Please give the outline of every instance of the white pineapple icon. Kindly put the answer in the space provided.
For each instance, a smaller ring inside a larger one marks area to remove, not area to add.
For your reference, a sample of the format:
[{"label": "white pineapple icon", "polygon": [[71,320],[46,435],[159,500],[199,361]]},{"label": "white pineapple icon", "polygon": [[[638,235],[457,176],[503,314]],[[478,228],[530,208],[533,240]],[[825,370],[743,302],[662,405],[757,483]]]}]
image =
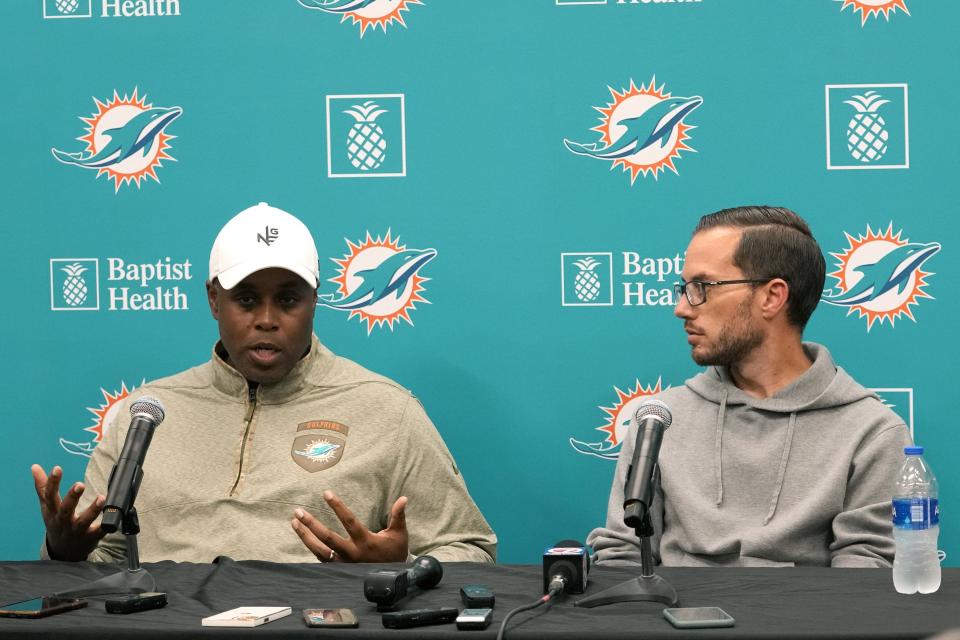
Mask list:
[{"label": "white pineapple icon", "polygon": [[387,112],[373,101],[367,101],[360,105],[354,105],[343,113],[349,113],[357,121],[351,128],[347,136],[347,155],[353,167],[362,171],[374,170],[381,166],[386,157],[387,142],[382,129],[376,122],[377,117]]},{"label": "white pineapple icon", "polygon": [[55,0],[55,6],[57,11],[62,14],[72,14],[78,9],[79,4],[78,0]]},{"label": "white pineapple icon", "polygon": [[594,269],[601,264],[592,257],[587,257],[573,263],[579,270],[575,277],[575,293],[578,299],[582,302],[591,302],[595,300],[600,292],[601,284],[598,276]]},{"label": "white pineapple icon", "polygon": [[887,143],[889,136],[884,118],[878,113],[879,107],[891,101],[883,99],[876,91],[868,91],[862,95],[855,95],[852,100],[843,101],[855,108],[856,112],[848,123],[846,132],[848,149],[854,159],[864,163],[869,163],[882,159],[888,148]]},{"label": "white pineapple icon", "polygon": [[63,299],[68,306],[75,307],[82,305],[86,302],[88,295],[88,287],[82,274],[88,269],[79,263],[74,263],[66,266],[60,270],[67,274],[62,286]]}]

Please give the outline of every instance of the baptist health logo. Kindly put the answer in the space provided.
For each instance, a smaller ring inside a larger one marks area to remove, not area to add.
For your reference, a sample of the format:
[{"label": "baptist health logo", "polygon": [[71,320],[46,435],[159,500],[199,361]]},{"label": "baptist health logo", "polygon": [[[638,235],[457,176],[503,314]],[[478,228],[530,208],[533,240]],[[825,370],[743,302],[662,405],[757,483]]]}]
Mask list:
[{"label": "baptist health logo", "polygon": [[606,416],[603,425],[595,428],[605,435],[600,441],[587,440],[583,441],[570,437],[569,443],[573,449],[579,453],[614,461],[618,458],[623,441],[633,423],[637,408],[650,397],[659,393],[663,390],[661,377],[653,384],[644,386],[636,379],[634,387],[625,392],[615,386],[614,390],[617,396],[616,402],[609,406],[598,407]]},{"label": "baptist health logo", "polygon": [[430,303],[420,295],[425,289],[424,284],[430,279],[420,274],[423,267],[438,255],[435,249],[413,249],[401,244],[398,237],[394,239],[388,229],[386,236],[373,238],[368,231],[365,240],[355,243],[347,240],[348,250],[344,257],[331,259],[337,266],[337,275],[329,280],[337,286],[336,293],[318,295],[318,305],[349,313],[348,320],[356,317],[366,323],[368,336],[374,328],[386,324],[393,331],[394,324],[402,320],[413,326],[409,313],[416,308],[416,302]]},{"label": "baptist health logo", "polygon": [[[99,0],[100,12],[99,17],[145,17],[180,16],[180,0]],[[76,18],[93,18],[93,0],[42,0],[43,12],[43,19]]]},{"label": "baptist health logo", "polygon": [[403,94],[363,94],[359,95],[327,95],[327,143],[328,177],[335,178],[380,177],[401,177],[406,176],[405,103]]},{"label": "baptist health logo", "polygon": [[846,308],[848,316],[855,313],[866,320],[868,332],[877,320],[882,324],[888,320],[892,328],[897,318],[904,316],[916,321],[911,308],[924,298],[933,299],[925,290],[928,277],[935,274],[923,269],[926,262],[942,249],[938,242],[923,243],[911,242],[902,237],[902,229],[894,234],[891,222],[884,232],[874,232],[868,224],[866,232],[855,237],[845,233],[848,244],[842,251],[830,254],[837,259],[836,270],[828,275],[837,281],[833,289],[823,292],[822,301],[828,304]]},{"label": "baptist health logo", "polygon": [[341,23],[349,20],[354,24],[359,26],[361,39],[369,28],[374,32],[378,27],[386,33],[388,26],[396,23],[406,28],[403,13],[409,10],[412,5],[423,5],[422,0],[298,0],[299,4],[303,7],[341,16]]},{"label": "baptist health logo", "polygon": [[910,15],[906,5],[905,0],[835,0],[835,2],[842,2],[841,13],[849,7],[853,8],[852,12],[855,16],[858,12],[861,17],[861,26],[863,27],[870,17],[878,17],[882,13],[886,21],[889,21],[891,13],[895,13],[899,9],[903,11],[906,15]]},{"label": "baptist health logo", "polygon": [[[169,256],[152,263],[138,263],[128,262],[121,258],[112,257],[106,259],[107,311],[185,311],[189,309],[187,294],[178,285],[170,286],[168,282],[183,282],[192,280],[192,265],[189,260],[174,263]],[[101,309],[100,262],[99,258],[51,258],[50,263],[51,311],[97,311]]]},{"label": "baptist health logo", "polygon": [[832,170],[880,169],[909,169],[909,137],[908,84],[880,84],[874,85],[856,84],[852,85],[826,85],[826,125],[827,169]]},{"label": "baptist health logo", "polygon": [[166,132],[167,127],[183,113],[179,106],[158,107],[146,102],[146,95],[139,97],[136,87],[132,94],[121,97],[114,91],[113,98],[105,102],[93,97],[97,110],[90,117],[80,118],[86,125],[86,134],[75,139],[85,144],[84,148],[76,153],[52,148],[52,156],[61,163],[95,171],[97,179],[104,174],[113,182],[116,194],[122,184],[135,183],[139,190],[142,179],[150,178],[159,183],[156,170],[161,167],[163,160],[176,160],[166,153],[174,136]]},{"label": "baptist health logo", "polygon": [[690,139],[689,132],[697,127],[686,123],[686,118],[704,102],[700,96],[676,97],[665,91],[665,84],[657,87],[655,76],[649,84],[636,87],[632,79],[628,87],[619,91],[608,86],[612,99],[605,107],[594,107],[601,115],[599,125],[591,129],[600,135],[599,142],[579,143],[564,138],[563,143],[571,153],[609,162],[611,171],[618,166],[630,174],[631,184],[635,183],[638,176],[651,174],[657,180],[661,171],[668,169],[678,174],[673,160],[679,159],[682,151],[695,151],[685,143]]},{"label": "baptist health logo", "polygon": [[[619,296],[621,306],[655,307],[659,306],[674,307],[675,301],[672,286],[665,286],[671,276],[678,278],[682,270],[684,258],[678,253],[672,256],[646,257],[637,252],[625,251],[619,254],[619,266],[615,267],[614,253],[608,252],[563,252],[560,257],[561,307],[591,306],[613,306]],[[619,281],[619,288],[615,282],[615,273]]]}]

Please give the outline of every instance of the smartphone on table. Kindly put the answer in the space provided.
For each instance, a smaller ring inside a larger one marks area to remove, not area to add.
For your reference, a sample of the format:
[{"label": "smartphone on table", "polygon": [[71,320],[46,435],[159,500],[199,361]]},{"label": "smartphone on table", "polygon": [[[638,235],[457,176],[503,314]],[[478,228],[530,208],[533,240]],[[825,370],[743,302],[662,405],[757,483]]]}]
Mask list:
[{"label": "smartphone on table", "polygon": [[359,626],[358,620],[355,614],[351,609],[345,608],[316,608],[316,609],[303,609],[303,618],[305,623],[308,627],[321,628],[355,628]]},{"label": "smartphone on table", "polygon": [[663,609],[663,615],[675,628],[695,628],[734,627],[735,619],[719,607],[681,607]]},{"label": "smartphone on table", "polygon": [[86,600],[75,598],[63,598],[55,596],[43,596],[7,604],[0,606],[0,617],[29,618],[40,618],[84,607],[88,604]]}]

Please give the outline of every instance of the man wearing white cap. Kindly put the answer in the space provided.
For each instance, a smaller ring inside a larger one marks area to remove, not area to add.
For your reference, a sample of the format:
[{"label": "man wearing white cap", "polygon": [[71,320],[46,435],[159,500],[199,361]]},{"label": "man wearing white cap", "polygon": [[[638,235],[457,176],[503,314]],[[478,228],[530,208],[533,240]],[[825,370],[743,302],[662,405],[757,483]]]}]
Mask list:
[{"label": "man wearing white cap", "polygon": [[[417,399],[394,382],[333,354],[312,333],[318,282],[318,256],[312,236],[300,220],[262,202],[239,213],[222,228],[212,247],[207,293],[211,311],[219,326],[220,338],[208,363],[140,387],[115,415],[126,416],[126,406],[143,396],[155,397],[166,407],[166,418],[154,434],[136,504],[141,526],[140,559],[208,562],[219,556],[289,562],[308,560],[376,562],[402,561],[425,552],[445,561],[494,561],[497,539],[469,495],[453,459]],[[126,437],[127,425],[119,418],[110,428],[90,460],[83,483],[76,483],[61,500],[59,489],[62,473],[58,466],[48,475],[36,464],[33,473],[46,528],[45,558],[121,562],[126,553],[121,534],[104,535],[96,521],[103,507],[109,476]]]}]

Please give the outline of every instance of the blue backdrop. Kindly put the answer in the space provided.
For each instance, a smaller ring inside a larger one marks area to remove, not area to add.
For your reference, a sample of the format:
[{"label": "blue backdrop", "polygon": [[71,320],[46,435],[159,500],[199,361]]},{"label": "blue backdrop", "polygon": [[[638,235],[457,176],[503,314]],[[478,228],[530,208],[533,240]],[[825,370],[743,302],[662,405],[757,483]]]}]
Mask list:
[{"label": "blue backdrop", "polygon": [[[0,467],[9,516],[0,533],[0,554],[9,559],[35,558],[43,533],[28,465],[64,465],[68,480],[79,479],[113,402],[134,386],[204,361],[217,336],[203,294],[209,248],[219,227],[237,211],[264,200],[303,218],[317,238],[325,294],[347,295],[357,286],[356,271],[375,267],[403,248],[437,251],[411,276],[403,293],[353,313],[319,306],[315,331],[333,350],[410,387],[421,399],[463,469],[472,494],[501,539],[500,561],[535,562],[545,542],[584,535],[603,520],[617,446],[636,398],[696,373],[670,295],[691,229],[700,214],[743,203],[787,205],[808,219],[829,261],[828,298],[813,316],[806,338],[828,344],[839,363],[903,414],[939,475],[948,565],[960,541],[954,522],[960,493],[950,399],[957,301],[948,294],[960,268],[954,248],[959,160],[952,111],[960,101],[957,79],[959,4],[924,0],[493,0],[482,2],[427,0],[19,0],[0,4],[0,140],[8,311]],[[910,267],[903,285],[868,301],[854,296],[865,266],[885,258]]]}]

